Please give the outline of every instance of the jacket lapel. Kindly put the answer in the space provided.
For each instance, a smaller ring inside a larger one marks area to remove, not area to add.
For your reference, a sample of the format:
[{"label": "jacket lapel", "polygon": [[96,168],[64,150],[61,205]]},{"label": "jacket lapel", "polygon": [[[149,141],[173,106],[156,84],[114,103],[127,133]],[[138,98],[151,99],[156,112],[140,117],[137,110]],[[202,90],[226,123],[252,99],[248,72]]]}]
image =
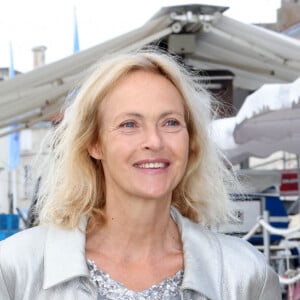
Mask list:
[{"label": "jacket lapel", "polygon": [[85,231],[87,222],[87,218],[83,218],[78,229],[68,230],[53,226],[50,226],[47,234],[44,252],[44,277],[43,288],[46,289],[50,288],[58,284],[80,276],[89,277],[89,271],[86,263],[85,250]]},{"label": "jacket lapel", "polygon": [[186,218],[182,217],[176,209],[172,207],[171,214],[179,229],[183,243],[184,259],[184,276],[182,286],[183,294],[185,290],[191,290],[196,292],[200,295],[206,296],[208,299],[217,300],[221,300],[222,272],[222,256],[218,240],[217,239],[214,234],[202,226],[192,222]]}]

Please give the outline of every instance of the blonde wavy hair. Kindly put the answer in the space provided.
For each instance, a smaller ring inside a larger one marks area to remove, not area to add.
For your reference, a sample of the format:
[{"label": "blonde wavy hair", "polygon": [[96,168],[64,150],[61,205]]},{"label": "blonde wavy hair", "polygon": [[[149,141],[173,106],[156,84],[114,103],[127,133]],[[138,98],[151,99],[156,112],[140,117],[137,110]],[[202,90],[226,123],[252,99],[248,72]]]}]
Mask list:
[{"label": "blonde wavy hair", "polygon": [[62,122],[53,130],[50,148],[49,160],[44,168],[46,172],[42,176],[42,184],[39,197],[39,217],[41,222],[52,223],[68,228],[75,228],[79,223],[81,218],[84,214],[90,218],[89,224],[96,225],[106,220],[103,211],[105,204],[105,186],[104,175],[101,162],[94,159],[89,155],[88,148],[97,142],[99,134],[99,111],[104,98],[118,83],[127,74],[135,70],[143,70],[160,74],[170,80],[183,96],[186,120],[189,136],[189,157],[187,166],[184,176],[173,192],[172,199],[172,205],[178,209],[182,215],[193,221],[208,225],[213,225],[225,221],[227,214],[227,201],[229,197],[228,180],[230,176],[229,172],[224,165],[221,156],[210,138],[209,127],[212,118],[211,105],[211,97],[199,82],[197,76],[192,75],[173,57],[168,54],[153,50],[141,50],[134,53],[115,55],[105,59],[93,67],[92,73],[80,87],[73,103],[69,106]]}]

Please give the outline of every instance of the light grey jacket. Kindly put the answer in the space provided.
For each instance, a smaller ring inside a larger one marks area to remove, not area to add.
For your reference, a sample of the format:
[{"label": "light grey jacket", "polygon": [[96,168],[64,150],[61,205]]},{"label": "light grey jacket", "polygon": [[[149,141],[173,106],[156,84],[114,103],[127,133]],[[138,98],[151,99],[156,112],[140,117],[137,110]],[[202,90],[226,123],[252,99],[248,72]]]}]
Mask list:
[{"label": "light grey jacket", "polygon": [[[52,226],[41,226],[21,232],[5,240],[0,243],[0,300],[12,299],[19,300],[46,300],[78,300],[97,299],[96,287],[90,279],[85,256],[85,236],[84,231],[86,224],[82,222],[81,229],[71,230],[65,230]],[[219,300],[281,300],[278,276],[265,264],[264,257],[249,244],[240,239],[214,233],[196,224],[181,216],[174,208],[172,215],[177,224],[182,236],[184,255],[184,277],[181,289],[183,300],[198,300],[202,299]]]}]

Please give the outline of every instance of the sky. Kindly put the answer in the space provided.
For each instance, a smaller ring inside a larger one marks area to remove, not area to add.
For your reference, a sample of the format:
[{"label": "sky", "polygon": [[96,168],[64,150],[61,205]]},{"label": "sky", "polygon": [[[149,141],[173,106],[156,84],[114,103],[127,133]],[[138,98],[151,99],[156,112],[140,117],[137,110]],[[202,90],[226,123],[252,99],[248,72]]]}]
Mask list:
[{"label": "sky", "polygon": [[176,5],[193,3],[226,6],[230,7],[224,14],[237,20],[247,23],[267,23],[276,21],[276,11],[280,6],[281,0],[206,0],[200,1],[192,0],[79,0],[0,0],[0,68],[10,66],[10,51],[9,44],[12,44],[15,69],[21,72],[27,72],[33,69],[33,59],[32,48],[38,46],[46,46],[46,63],[51,63],[73,54],[74,6],[76,11],[78,26],[80,49],[84,50],[143,25],[162,7]]}]

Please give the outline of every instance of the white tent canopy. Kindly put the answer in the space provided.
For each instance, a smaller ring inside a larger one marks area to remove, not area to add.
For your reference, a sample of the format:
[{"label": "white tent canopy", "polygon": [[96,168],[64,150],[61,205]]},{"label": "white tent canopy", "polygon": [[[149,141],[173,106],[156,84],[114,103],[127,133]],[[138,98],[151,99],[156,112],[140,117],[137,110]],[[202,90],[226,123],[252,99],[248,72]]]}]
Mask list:
[{"label": "white tent canopy", "polygon": [[291,137],[287,136],[281,139],[268,140],[264,139],[256,139],[250,140],[242,144],[237,144],[234,140],[233,133],[236,126],[236,116],[231,118],[227,118],[215,120],[212,124],[212,137],[215,142],[222,151],[226,157],[231,163],[236,164],[241,162],[250,157],[264,158],[278,151],[283,151],[296,154],[300,154],[300,138],[296,136]]},{"label": "white tent canopy", "polygon": [[[211,134],[212,138],[217,145],[221,150],[229,161],[234,164],[237,164],[248,158],[250,156],[260,156],[265,154],[260,152],[265,150],[264,145],[262,147],[258,147],[258,145],[252,145],[246,144],[240,145],[235,143],[233,136],[233,132],[236,125],[236,120],[235,116],[230,118],[225,118],[216,120],[212,122],[211,127]],[[257,153],[258,149],[260,151]]]},{"label": "white tent canopy", "polygon": [[56,62],[0,83],[0,130],[0,136],[8,133],[7,126],[18,123],[20,129],[25,128],[38,121],[43,120],[59,111],[66,95],[78,84],[86,74],[86,70],[105,55],[110,53],[134,50],[151,43],[157,43],[161,40],[170,41],[179,41],[183,34],[187,34],[192,42],[189,50],[183,49],[188,45],[181,45],[185,61],[197,68],[206,69],[223,69],[232,71],[235,75],[234,86],[251,90],[258,89],[263,83],[278,82],[289,82],[294,80],[300,75],[300,42],[279,34],[251,25],[247,25],[222,15],[225,8],[220,7],[197,5],[185,5],[161,9],[156,15],[143,26],[119,37],[78,53]]},{"label": "white tent canopy", "polygon": [[300,76],[299,79],[290,84],[267,84],[263,86],[255,92],[246,98],[236,117],[236,122],[237,124],[233,132],[235,141],[240,144],[246,143],[253,140],[263,140],[267,142],[281,142],[282,140],[295,139],[299,142],[299,149],[294,149],[300,152]]},{"label": "white tent canopy", "polygon": [[255,92],[247,97],[241,108],[235,117],[222,119],[214,121],[212,125],[212,130],[213,138],[231,162],[238,163],[251,156],[260,157],[266,157],[277,151],[284,151],[296,154],[300,154],[300,78],[289,84],[267,84],[263,86]]}]

